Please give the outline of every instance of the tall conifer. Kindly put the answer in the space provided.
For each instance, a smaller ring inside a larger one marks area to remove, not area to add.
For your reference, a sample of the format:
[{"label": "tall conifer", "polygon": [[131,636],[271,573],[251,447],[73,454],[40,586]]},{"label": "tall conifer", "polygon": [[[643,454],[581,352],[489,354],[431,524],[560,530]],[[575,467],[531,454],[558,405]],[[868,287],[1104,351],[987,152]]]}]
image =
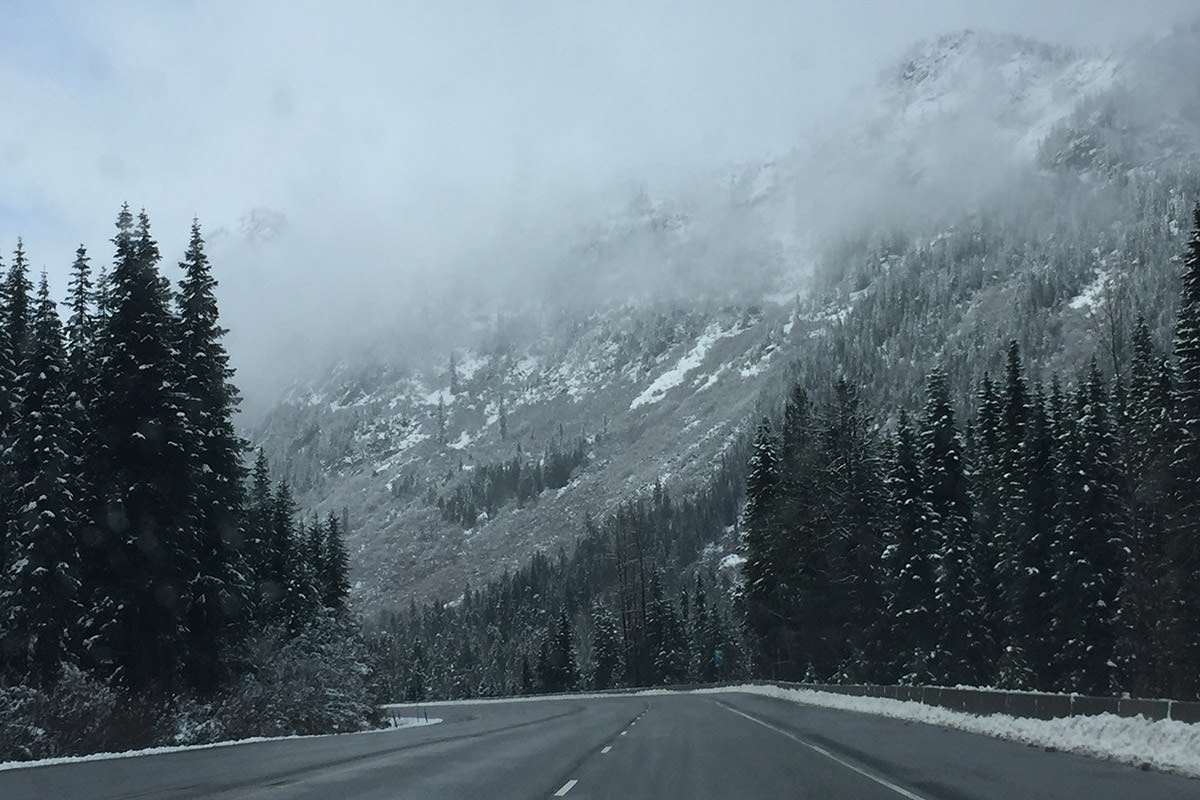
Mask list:
[{"label": "tall conifer", "polygon": [[30,322],[30,337],[21,372],[23,380],[20,408],[21,428],[14,447],[15,472],[24,480],[15,493],[17,513],[14,523],[13,603],[7,604],[10,617],[4,626],[6,636],[15,637],[23,652],[24,672],[34,683],[48,687],[57,679],[62,662],[71,659],[78,632],[80,571],[77,527],[79,518],[77,462],[70,449],[76,439],[67,408],[67,377],[61,325],[43,273]]},{"label": "tall conifer", "polygon": [[127,686],[170,688],[178,676],[188,584],[195,572],[195,448],[188,438],[173,345],[174,323],[168,303],[169,291],[157,268],[160,257],[144,212],[135,223],[126,205],[118,216],[115,259],[106,302],[107,312],[97,338],[97,387],[93,421],[96,439],[92,473],[98,477],[95,516],[101,527],[96,553],[87,558],[95,566],[94,635],[97,661]]},{"label": "tall conifer", "polygon": [[176,300],[179,324],[176,348],[185,424],[200,467],[195,485],[196,526],[195,541],[197,569],[188,584],[189,670],[193,683],[207,687],[219,677],[220,654],[232,634],[232,625],[245,613],[249,594],[247,570],[242,558],[245,470],[241,459],[247,444],[236,434],[233,418],[239,399],[222,339],[226,332],[220,325],[213,279],[198,221],[193,221],[188,249],[180,266],[184,273]]},{"label": "tall conifer", "polygon": [[1165,546],[1172,566],[1165,588],[1172,599],[1172,637],[1178,659],[1172,667],[1176,696],[1200,696],[1200,675],[1194,666],[1200,661],[1200,491],[1196,488],[1200,477],[1200,201],[1193,210],[1194,227],[1185,249],[1181,292],[1174,343],[1178,374],[1174,400],[1175,425],[1177,440],[1172,467],[1172,506],[1169,535]]}]

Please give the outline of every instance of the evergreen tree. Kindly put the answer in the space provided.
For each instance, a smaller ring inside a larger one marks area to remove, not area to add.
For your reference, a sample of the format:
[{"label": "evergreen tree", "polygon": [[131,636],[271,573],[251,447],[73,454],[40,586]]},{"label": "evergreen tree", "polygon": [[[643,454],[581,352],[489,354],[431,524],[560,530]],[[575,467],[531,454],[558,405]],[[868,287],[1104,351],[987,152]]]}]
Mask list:
[{"label": "evergreen tree", "polygon": [[447,439],[446,432],[446,415],[444,399],[439,397],[437,409],[436,421],[437,427],[437,442],[440,446],[446,444]]},{"label": "evergreen tree", "polygon": [[5,278],[4,285],[4,296],[7,302],[7,311],[4,322],[7,334],[7,343],[11,350],[10,369],[19,370],[30,344],[31,309],[33,289],[22,241],[18,239],[13,262]]},{"label": "evergreen tree", "polygon": [[[76,504],[82,515],[77,521],[81,545],[98,541],[101,535],[94,511],[100,506],[94,493],[103,475],[94,472],[102,466],[95,457],[98,451],[93,416],[96,400],[98,311],[97,298],[91,278],[90,260],[82,244],[77,250],[71,273],[67,303],[69,314],[65,327],[67,407],[76,439],[71,449],[74,460],[73,471],[78,477]],[[85,509],[94,513],[82,513]]]},{"label": "evergreen tree", "polygon": [[344,543],[341,525],[335,515],[330,511],[323,530],[325,539],[321,542],[323,571],[321,578],[322,600],[325,607],[332,609],[343,609],[350,590],[349,573],[349,556]]},{"label": "evergreen tree", "polygon": [[[22,373],[27,350],[30,321],[31,286],[22,241],[18,240],[13,262],[0,287],[0,295],[3,301],[3,316],[0,320],[0,458],[4,468],[0,472],[0,592],[5,592],[4,581],[14,560],[17,517],[19,512],[16,500],[16,492],[33,477],[28,463],[21,465],[14,463],[14,451],[21,434],[21,406],[25,380]],[[0,650],[0,673],[9,657],[5,651]]]},{"label": "evergreen tree", "polygon": [[620,646],[616,622],[607,608],[597,603],[592,609],[592,670],[590,678],[590,687],[599,690],[616,688],[622,671]]},{"label": "evergreen tree", "polygon": [[994,680],[993,668],[999,661],[1001,643],[1006,636],[1004,628],[1008,609],[1005,602],[1006,578],[1003,537],[1005,516],[1012,511],[1003,507],[1004,486],[1007,478],[1005,471],[1008,458],[1004,452],[1002,397],[989,374],[985,373],[980,387],[976,425],[968,427],[966,456],[962,467],[969,476],[972,539],[970,549],[975,583],[973,594],[978,604],[975,612],[977,623],[977,662],[983,670],[977,677],[982,683]]},{"label": "evergreen tree", "polygon": [[176,346],[185,425],[200,465],[193,492],[196,511],[195,552],[196,569],[187,586],[189,649],[188,673],[193,684],[208,689],[220,678],[221,653],[230,640],[234,623],[245,611],[249,594],[247,569],[240,550],[245,499],[242,455],[247,445],[237,434],[232,420],[239,401],[227,355],[221,340],[227,331],[220,326],[215,292],[217,284],[212,275],[198,221],[193,221],[189,245],[181,266],[184,273],[176,300],[179,320]]},{"label": "evergreen tree", "polygon": [[671,600],[664,596],[659,576],[654,574],[651,585],[651,598],[646,619],[646,635],[653,666],[652,685],[671,685],[684,681],[687,663],[687,650],[679,617]]},{"label": "evergreen tree", "polygon": [[777,518],[782,479],[776,441],[769,421],[765,417],[758,426],[748,469],[746,502],[742,524],[742,543],[746,559],[744,563],[746,623],[749,630],[760,642],[767,674],[774,676],[778,665],[789,659],[786,629],[783,625],[783,610],[779,595],[779,569],[783,559],[781,538]]},{"label": "evergreen tree", "polygon": [[58,678],[61,665],[72,657],[78,632],[80,578],[76,530],[78,518],[76,462],[70,450],[75,438],[67,408],[66,361],[60,322],[43,273],[31,321],[28,345],[23,364],[19,433],[15,443],[14,465],[23,482],[15,492],[14,560],[9,577],[12,594],[3,605],[9,616],[4,625],[5,652],[22,651],[23,673],[36,684],[49,687]]},{"label": "evergreen tree", "polygon": [[878,534],[883,496],[883,478],[877,454],[873,421],[863,407],[857,387],[842,378],[834,386],[834,397],[820,435],[822,512],[829,526],[816,534],[826,539],[820,544],[823,588],[812,593],[826,598],[823,606],[805,609],[804,618],[829,621],[815,641],[824,654],[815,654],[812,663],[820,676],[832,667],[838,680],[879,682],[891,655],[885,652],[881,561],[882,543]]},{"label": "evergreen tree", "polygon": [[251,614],[257,622],[267,622],[266,612],[273,592],[272,587],[278,587],[277,576],[273,571],[272,548],[276,541],[274,533],[274,506],[268,461],[262,448],[258,448],[251,476],[246,516],[245,535],[242,551],[249,584],[249,599]]},{"label": "evergreen tree", "polygon": [[266,572],[263,590],[265,607],[264,619],[271,624],[282,625],[293,632],[301,629],[319,602],[314,595],[315,577],[311,570],[311,563],[300,544],[301,534],[297,524],[297,511],[290,485],[286,480],[280,482],[272,499],[271,527],[266,556]]},{"label": "evergreen tree", "polygon": [[104,324],[97,337],[97,389],[93,417],[96,441],[90,473],[97,477],[95,518],[101,527],[94,552],[84,557],[95,570],[89,581],[97,596],[91,598],[94,656],[106,671],[131,688],[170,687],[178,675],[190,577],[199,571],[194,555],[196,450],[188,435],[173,350],[174,322],[169,308],[167,287],[157,271],[160,257],[145,214],[140,214],[135,227],[127,205],[118,217],[115,257]]},{"label": "evergreen tree", "polygon": [[1199,201],[1193,211],[1194,227],[1186,247],[1174,345],[1177,364],[1177,382],[1173,400],[1177,441],[1171,468],[1172,507],[1165,552],[1172,567],[1164,585],[1171,602],[1170,615],[1171,638],[1176,659],[1171,667],[1174,697],[1200,696],[1200,675],[1194,667],[1200,659],[1200,493],[1196,490],[1200,476],[1200,205]]},{"label": "evergreen tree", "polygon": [[692,656],[690,669],[692,680],[704,683],[716,681],[716,666],[714,660],[714,654],[718,647],[715,613],[710,612],[703,579],[700,573],[697,573],[691,599],[692,609],[689,620],[690,624],[689,637],[692,648]]},{"label": "evergreen tree", "polygon": [[[9,566],[12,560],[13,538],[14,497],[15,481],[9,470],[11,455],[10,427],[17,410],[14,406],[16,399],[16,372],[8,322],[10,312],[7,285],[5,281],[0,283],[0,468],[0,518],[0,620],[7,619],[10,613],[6,607],[12,596],[12,590],[9,578]],[[21,658],[19,652],[8,653],[4,648],[4,637],[0,635],[0,678]]]},{"label": "evergreen tree", "polygon": [[902,683],[919,684],[928,682],[935,637],[935,602],[934,569],[938,543],[929,540],[930,527],[921,468],[921,455],[918,439],[906,411],[901,409],[894,438],[892,465],[886,483],[889,512],[885,529],[885,547],[882,558],[887,578],[886,604],[887,616],[892,622],[891,639],[895,656],[892,668],[893,675]]},{"label": "evergreen tree", "polygon": [[564,609],[560,614],[556,628],[553,632],[553,646],[550,657],[554,688],[549,691],[563,692],[576,691],[579,687],[579,677],[572,628],[568,614]]},{"label": "evergreen tree", "polygon": [[1028,427],[1031,401],[1016,340],[1010,342],[1007,352],[998,431],[998,450],[994,487],[999,507],[995,540],[996,579],[993,583],[995,641],[1004,651],[992,655],[1000,657],[996,685],[1021,689],[1033,684],[1033,671],[1029,651],[1039,631],[1025,618],[1038,603],[1031,577],[1042,564],[1031,560],[1031,536],[1035,533],[1029,494],[1038,490],[1029,483]]},{"label": "evergreen tree", "polygon": [[557,684],[557,675],[551,662],[549,641],[544,637],[540,642],[534,670],[536,677],[536,692],[540,694],[554,693],[558,691]]},{"label": "evergreen tree", "polygon": [[92,358],[96,325],[96,297],[91,276],[90,260],[84,247],[80,245],[76,252],[76,258],[72,266],[67,305],[70,312],[66,325],[66,345],[69,369],[69,390],[75,394],[77,403],[85,407],[92,401],[91,392],[93,367]]},{"label": "evergreen tree", "polygon": [[937,605],[937,650],[934,657],[934,675],[944,684],[976,683],[982,670],[985,632],[980,617],[969,488],[962,456],[962,447],[950,402],[946,373],[938,367],[927,380],[927,399],[920,430],[926,505],[931,528],[931,540],[936,542],[935,594]]},{"label": "evergreen tree", "polygon": [[1170,482],[1174,429],[1171,423],[1172,376],[1170,363],[1157,352],[1144,317],[1139,317],[1134,328],[1130,369],[1129,411],[1121,442],[1128,470],[1124,502],[1128,557],[1123,579],[1119,609],[1119,649],[1123,684],[1137,696],[1160,696],[1170,692],[1168,622],[1172,616],[1164,581],[1169,571],[1164,547],[1168,521],[1167,514],[1171,507]]},{"label": "evergreen tree", "polygon": [[533,675],[527,655],[522,654],[521,658],[520,679],[520,686],[519,693],[524,696],[528,696],[534,694],[536,690]]},{"label": "evergreen tree", "polygon": [[1054,632],[1061,690],[1093,694],[1108,694],[1116,688],[1115,655],[1115,619],[1121,571],[1118,559],[1123,546],[1118,499],[1117,476],[1113,464],[1113,439],[1103,381],[1094,358],[1085,384],[1078,389],[1075,398],[1076,420],[1063,431],[1069,438],[1060,439],[1061,463],[1059,473],[1065,477],[1056,515],[1059,523],[1052,560],[1054,567]]},{"label": "evergreen tree", "polygon": [[1055,540],[1057,495],[1056,450],[1055,431],[1041,385],[1036,388],[1030,407],[1025,465],[1027,493],[1027,534],[1023,556],[1026,571],[1023,600],[1014,646],[1024,648],[1016,665],[1027,665],[1030,674],[1028,687],[1048,691],[1053,685],[1054,665],[1057,655],[1050,638],[1046,634],[1052,627],[1052,552]]},{"label": "evergreen tree", "polygon": [[822,435],[815,410],[803,386],[796,382],[784,408],[781,428],[779,461],[780,483],[774,511],[776,530],[771,558],[774,563],[776,611],[780,625],[776,675],[783,678],[800,678],[810,670],[815,659],[829,668],[838,660],[829,651],[826,640],[833,619],[830,615],[831,583],[829,556],[834,542],[828,510],[828,488],[825,484],[827,454],[822,448]]}]

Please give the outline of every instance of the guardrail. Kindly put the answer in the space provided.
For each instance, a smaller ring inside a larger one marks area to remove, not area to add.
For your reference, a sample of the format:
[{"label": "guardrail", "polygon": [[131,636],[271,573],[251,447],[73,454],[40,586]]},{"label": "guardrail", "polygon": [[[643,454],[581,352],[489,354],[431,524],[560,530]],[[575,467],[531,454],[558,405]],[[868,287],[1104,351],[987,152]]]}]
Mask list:
[{"label": "guardrail", "polygon": [[1200,723],[1200,703],[1173,700],[1106,697],[984,689],[913,686],[887,686],[769,682],[780,687],[797,688],[863,697],[878,697],[917,702],[980,715],[997,714],[1042,719],[1094,715],[1106,713],[1129,717],[1139,715],[1152,720],[1168,719],[1191,723]]}]

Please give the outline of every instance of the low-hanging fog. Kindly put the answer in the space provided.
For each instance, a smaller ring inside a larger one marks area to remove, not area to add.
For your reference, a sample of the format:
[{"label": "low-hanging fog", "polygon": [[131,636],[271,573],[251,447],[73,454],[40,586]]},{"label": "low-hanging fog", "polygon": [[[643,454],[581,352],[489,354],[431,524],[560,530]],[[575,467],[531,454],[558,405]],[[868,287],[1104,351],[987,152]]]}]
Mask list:
[{"label": "low-hanging fog", "polygon": [[[21,2],[6,4],[0,36],[0,242],[7,255],[21,235],[35,269],[46,268],[60,297],[76,245],[86,244],[96,265],[111,259],[112,222],[122,201],[148,211],[168,269],[180,258],[192,216],[203,224],[219,281],[228,342],[252,411],[305,366],[387,331],[417,349],[447,334],[421,327],[450,319],[454,302],[508,309],[553,280],[567,252],[609,218],[640,203],[678,202],[694,218],[732,227],[717,191],[762,162],[780,158],[808,179],[781,213],[824,227],[886,203],[892,173],[871,150],[846,155],[834,120],[881,111],[854,107],[859,91],[918,40],[967,27],[1016,33],[1089,52],[1166,30],[1195,14],[1194,0],[1143,0],[1139,2],[935,0],[851,0],[837,4],[759,0],[726,3],[608,2],[124,3]],[[943,175],[921,204],[949,204],[1005,178],[1004,165],[977,157],[992,134],[963,113],[949,135],[927,146],[918,168]],[[739,247],[736,230],[708,238]]]}]

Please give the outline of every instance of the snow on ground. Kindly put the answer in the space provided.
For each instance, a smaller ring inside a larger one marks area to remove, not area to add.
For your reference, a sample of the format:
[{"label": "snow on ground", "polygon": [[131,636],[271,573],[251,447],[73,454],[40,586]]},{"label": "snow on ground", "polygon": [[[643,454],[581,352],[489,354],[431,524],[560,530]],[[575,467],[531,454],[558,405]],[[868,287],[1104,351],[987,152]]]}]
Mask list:
[{"label": "snow on ground", "polygon": [[643,405],[659,401],[671,390],[683,382],[687,375],[702,364],[710,348],[716,341],[736,334],[736,330],[726,332],[717,322],[708,326],[691,350],[678,361],[675,366],[658,377],[651,385],[630,403],[629,410],[634,410]]},{"label": "snow on ground", "polygon": [[736,687],[695,690],[700,693],[745,692],[779,698],[799,703],[872,714],[945,727],[1115,761],[1137,766],[1145,766],[1200,778],[1200,725],[1170,720],[1149,720],[1143,717],[1123,717],[1111,714],[1069,717],[1047,720],[1014,717],[1000,714],[979,716],[915,702],[854,696],[762,685],[748,685]]},{"label": "snow on ground", "polygon": [[386,733],[396,730],[438,724],[444,720],[437,718],[429,718],[410,716],[398,716],[389,719],[389,727],[341,734],[300,735],[271,737],[258,737],[196,745],[155,747],[114,753],[99,753],[81,756],[69,756],[27,761],[16,761],[0,762],[0,771],[88,761],[105,760],[227,747],[262,742],[315,738],[333,735],[360,735]]}]

